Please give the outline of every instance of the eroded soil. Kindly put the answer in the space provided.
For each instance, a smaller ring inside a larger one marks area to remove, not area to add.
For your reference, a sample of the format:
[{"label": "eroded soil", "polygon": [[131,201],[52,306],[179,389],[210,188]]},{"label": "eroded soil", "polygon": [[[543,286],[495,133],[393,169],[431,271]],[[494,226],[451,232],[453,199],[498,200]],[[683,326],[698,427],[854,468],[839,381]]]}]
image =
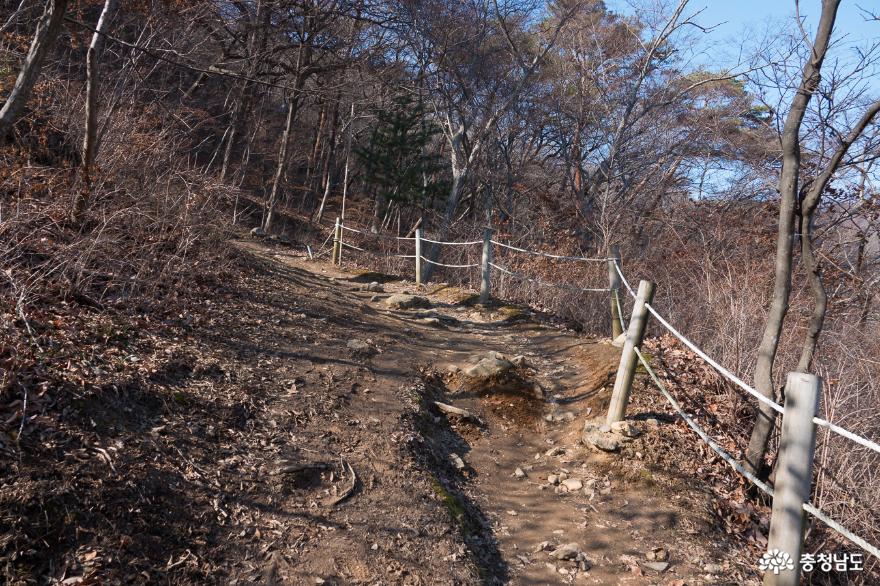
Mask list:
[{"label": "eroded soil", "polygon": [[[222,288],[191,317],[158,335],[120,343],[119,360],[144,360],[142,376],[119,382],[105,365],[78,389],[69,389],[22,440],[22,450],[3,453],[0,504],[0,575],[5,583],[332,584],[742,584],[754,579],[753,559],[741,559],[715,522],[707,493],[691,478],[670,467],[660,438],[673,421],[648,398],[636,402],[629,416],[641,434],[616,454],[599,453],[579,442],[584,420],[603,416],[620,352],[606,341],[584,338],[525,308],[475,305],[471,294],[435,285],[427,289],[431,310],[389,310],[382,300],[393,292],[418,292],[414,284],[386,278],[382,294],[365,290],[372,279],[253,242],[238,243],[256,269],[244,280]],[[469,389],[454,370],[489,351],[526,358],[521,374],[543,391],[516,389],[508,393]],[[590,566],[550,557],[556,545],[575,542]],[[481,423],[443,414],[433,403],[438,400],[472,412]],[[560,473],[581,481],[582,488],[564,493],[546,479]]]}]

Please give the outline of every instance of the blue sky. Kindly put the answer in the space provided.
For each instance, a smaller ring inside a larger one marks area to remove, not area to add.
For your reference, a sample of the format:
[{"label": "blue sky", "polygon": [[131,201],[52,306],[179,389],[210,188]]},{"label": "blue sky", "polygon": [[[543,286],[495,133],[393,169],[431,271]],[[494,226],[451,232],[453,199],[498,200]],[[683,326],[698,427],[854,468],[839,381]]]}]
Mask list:
[{"label": "blue sky", "polygon": [[[699,19],[703,25],[721,24],[713,33],[724,39],[736,38],[746,29],[763,28],[768,20],[792,20],[795,13],[795,0],[693,0],[689,5],[691,12],[705,8]],[[863,41],[880,37],[880,22],[867,22],[859,7],[873,8],[875,12],[880,12],[880,8],[876,0],[843,0],[839,9],[835,29],[840,34],[846,33],[852,41]],[[801,0],[800,7],[801,15],[807,18],[807,29],[811,34],[815,29],[821,8],[821,0]]]},{"label": "blue sky", "polygon": [[[691,0],[685,12],[686,16],[701,11],[696,19],[702,25],[715,28],[701,39],[704,55],[700,60],[726,64],[737,51],[738,46],[746,39],[760,39],[768,31],[778,30],[782,27],[790,30],[794,23],[795,0]],[[842,0],[835,26],[835,37],[840,43],[837,50],[846,50],[854,46],[862,46],[880,40],[880,21],[867,21],[860,7],[872,9],[876,13],[880,13],[880,2],[876,0]],[[815,30],[821,9],[821,0],[800,0],[800,14],[806,19],[805,27],[811,37]],[[606,0],[606,4],[613,10],[626,14],[633,11],[632,6],[653,4],[655,2],[642,0]],[[670,8],[675,4],[675,0],[665,0]]]}]

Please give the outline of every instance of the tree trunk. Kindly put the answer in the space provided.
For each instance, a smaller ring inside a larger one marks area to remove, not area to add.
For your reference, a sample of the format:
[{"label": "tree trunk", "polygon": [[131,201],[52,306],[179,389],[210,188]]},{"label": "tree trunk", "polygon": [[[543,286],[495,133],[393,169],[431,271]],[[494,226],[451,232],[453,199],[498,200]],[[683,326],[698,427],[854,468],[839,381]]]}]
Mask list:
[{"label": "tree trunk", "polygon": [[[773,295],[758,354],[755,376],[755,384],[758,391],[766,397],[774,400],[778,398],[773,385],[773,368],[778,348],[779,338],[787,312],[791,290],[793,233],[800,166],[800,146],[799,133],[807,106],[820,80],[820,71],[830,40],[840,0],[824,0],[816,37],[811,52],[811,57],[804,65],[801,82],[795,95],[783,129],[781,140],[783,163],[779,184],[780,204]],[[745,466],[751,473],[764,475],[764,459],[776,418],[776,411],[763,403],[759,403],[758,414],[747,449]]]},{"label": "tree trunk", "polygon": [[98,70],[98,61],[104,38],[110,22],[115,11],[118,0],[106,0],[89,47],[87,51],[86,63],[87,75],[86,98],[85,131],[82,156],[82,172],[83,186],[74,204],[73,217],[78,220],[84,211],[91,193],[91,176],[92,166],[97,154],[97,111],[98,107],[97,100],[99,87]]},{"label": "tree trunk", "polygon": [[32,44],[26,57],[22,68],[10,93],[0,112],[0,140],[4,140],[19,117],[29,98],[46,56],[54,44],[60,31],[69,0],[49,0],[45,10],[37,26]]},{"label": "tree trunk", "polygon": [[289,143],[292,125],[297,113],[298,105],[298,95],[291,96],[286,122],[279,149],[278,160],[268,203],[266,215],[263,225],[263,229],[268,233],[270,231],[274,217],[274,213],[277,202],[279,188],[286,164]]},{"label": "tree trunk", "polygon": [[334,152],[338,127],[340,95],[337,95],[331,122],[331,132],[328,144],[329,151],[325,161],[323,172],[322,171],[324,189],[317,215],[317,222],[319,225],[322,219],[326,203],[330,192],[332,180],[332,171],[334,163]]}]

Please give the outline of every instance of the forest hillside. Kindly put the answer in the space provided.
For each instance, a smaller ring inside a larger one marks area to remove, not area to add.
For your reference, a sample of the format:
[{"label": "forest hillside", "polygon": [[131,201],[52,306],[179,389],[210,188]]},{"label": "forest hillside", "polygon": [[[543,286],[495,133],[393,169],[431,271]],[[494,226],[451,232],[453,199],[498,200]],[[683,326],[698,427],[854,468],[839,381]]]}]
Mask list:
[{"label": "forest hillside", "polygon": [[[880,445],[880,206],[877,161],[880,154],[880,14],[846,0],[791,1],[791,17],[730,40],[694,0],[614,2],[593,0],[1,0],[0,5],[0,578],[8,584],[256,583],[305,584],[759,583],[870,584],[880,581]],[[758,560],[791,534],[793,565],[778,583]],[[804,562],[827,555],[845,560],[827,569]],[[867,38],[846,28],[855,15]],[[814,391],[802,396],[788,373]]]}]

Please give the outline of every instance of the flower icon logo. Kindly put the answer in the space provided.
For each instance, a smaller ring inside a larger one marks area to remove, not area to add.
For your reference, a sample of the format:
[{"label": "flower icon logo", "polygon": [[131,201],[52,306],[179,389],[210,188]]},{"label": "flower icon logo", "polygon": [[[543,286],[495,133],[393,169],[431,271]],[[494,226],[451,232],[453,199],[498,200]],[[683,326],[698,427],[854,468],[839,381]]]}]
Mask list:
[{"label": "flower icon logo", "polygon": [[771,570],[776,575],[785,570],[794,570],[794,563],[790,555],[786,552],[774,548],[764,553],[759,562],[759,568],[763,571]]}]

